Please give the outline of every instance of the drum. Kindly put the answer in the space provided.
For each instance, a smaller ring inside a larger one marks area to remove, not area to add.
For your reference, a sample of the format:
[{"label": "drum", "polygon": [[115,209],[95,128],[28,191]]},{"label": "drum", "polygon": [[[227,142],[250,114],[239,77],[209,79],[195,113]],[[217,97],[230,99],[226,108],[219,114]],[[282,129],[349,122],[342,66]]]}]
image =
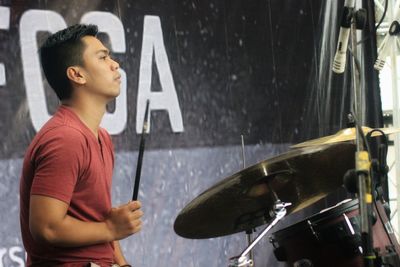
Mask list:
[{"label": "drum", "polygon": [[[360,229],[360,219],[358,215],[358,200],[346,200],[330,208],[324,210],[302,221],[274,233],[270,236],[270,241],[274,247],[274,253],[277,260],[287,262],[289,266],[300,267],[326,267],[330,266],[335,267],[358,267],[363,265]],[[381,203],[377,202],[374,208],[374,218],[373,231],[374,247],[384,259],[389,257],[398,259],[396,253],[400,252],[399,246]]]}]

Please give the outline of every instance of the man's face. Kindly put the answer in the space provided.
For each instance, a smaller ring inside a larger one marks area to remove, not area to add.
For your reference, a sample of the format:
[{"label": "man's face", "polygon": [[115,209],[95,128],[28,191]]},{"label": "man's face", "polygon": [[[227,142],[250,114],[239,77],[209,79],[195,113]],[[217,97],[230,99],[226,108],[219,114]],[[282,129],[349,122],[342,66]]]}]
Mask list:
[{"label": "man's face", "polygon": [[86,36],[82,38],[82,40],[86,46],[82,56],[83,60],[83,71],[86,81],[85,86],[89,92],[99,96],[105,97],[107,99],[112,99],[118,96],[120,92],[121,76],[118,70],[120,65],[110,57],[109,50],[96,38],[92,36]]}]

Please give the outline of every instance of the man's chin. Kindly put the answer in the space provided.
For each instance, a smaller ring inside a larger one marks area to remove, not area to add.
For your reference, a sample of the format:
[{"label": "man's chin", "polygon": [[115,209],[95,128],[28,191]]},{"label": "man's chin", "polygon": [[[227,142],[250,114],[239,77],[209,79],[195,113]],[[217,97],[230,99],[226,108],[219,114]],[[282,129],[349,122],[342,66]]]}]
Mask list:
[{"label": "man's chin", "polygon": [[117,88],[111,92],[110,93],[110,97],[114,99],[115,98],[119,96],[121,91],[120,87]]},{"label": "man's chin", "polygon": [[116,99],[120,94],[120,90],[113,92],[108,92],[108,94],[104,95],[107,100],[107,102],[110,102]]}]

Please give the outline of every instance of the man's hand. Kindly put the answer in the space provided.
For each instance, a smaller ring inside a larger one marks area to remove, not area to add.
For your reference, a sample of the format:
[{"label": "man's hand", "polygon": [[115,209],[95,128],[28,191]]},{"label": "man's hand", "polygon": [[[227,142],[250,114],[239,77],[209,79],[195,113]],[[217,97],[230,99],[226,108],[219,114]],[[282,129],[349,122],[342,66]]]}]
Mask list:
[{"label": "man's hand", "polygon": [[105,222],[110,230],[112,235],[112,240],[119,240],[136,233],[141,230],[142,223],[140,219],[143,215],[143,213],[140,209],[142,204],[138,201],[134,201],[121,206],[114,208],[110,211],[109,215]]}]

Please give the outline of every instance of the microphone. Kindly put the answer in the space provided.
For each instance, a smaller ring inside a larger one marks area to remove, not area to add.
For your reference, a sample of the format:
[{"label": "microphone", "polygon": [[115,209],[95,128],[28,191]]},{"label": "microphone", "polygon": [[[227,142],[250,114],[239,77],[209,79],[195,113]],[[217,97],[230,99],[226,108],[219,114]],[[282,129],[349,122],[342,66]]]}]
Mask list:
[{"label": "microphone", "polygon": [[396,42],[396,40],[395,35],[399,33],[400,31],[400,26],[399,22],[395,21],[391,23],[388,34],[385,37],[380,46],[378,50],[378,57],[375,62],[374,67],[376,70],[381,71],[383,68],[386,62],[386,58],[388,57],[393,46]]},{"label": "microphone", "polygon": [[346,63],[346,59],[348,43],[350,33],[351,19],[355,3],[355,0],[345,0],[343,12],[342,11],[341,23],[338,40],[336,52],[334,58],[333,66],[332,68],[333,72],[340,74],[344,72]]},{"label": "microphone", "polygon": [[397,9],[394,17],[394,21],[391,24],[387,33],[378,50],[378,57],[376,61],[375,60],[374,68],[379,71],[381,71],[385,65],[386,59],[389,55],[391,50],[394,46],[396,42],[397,41],[395,37],[400,33],[400,24],[398,21],[400,18],[400,1],[397,1],[396,5],[396,9]]}]

